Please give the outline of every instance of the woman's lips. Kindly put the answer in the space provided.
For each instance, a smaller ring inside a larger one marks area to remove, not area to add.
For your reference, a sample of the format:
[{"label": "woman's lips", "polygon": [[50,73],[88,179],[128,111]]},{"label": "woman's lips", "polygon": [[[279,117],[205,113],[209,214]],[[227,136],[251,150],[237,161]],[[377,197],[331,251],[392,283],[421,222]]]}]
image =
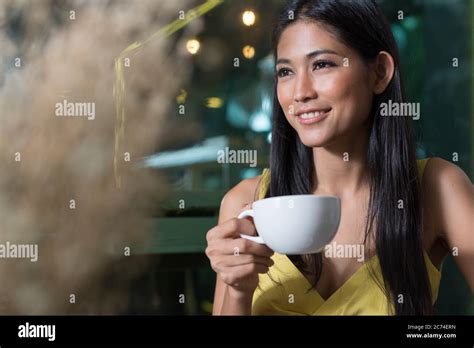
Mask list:
[{"label": "woman's lips", "polygon": [[328,116],[331,109],[328,110],[311,112],[303,114],[296,116],[297,119],[299,123],[307,125],[307,124],[311,124],[319,122],[323,120]]}]

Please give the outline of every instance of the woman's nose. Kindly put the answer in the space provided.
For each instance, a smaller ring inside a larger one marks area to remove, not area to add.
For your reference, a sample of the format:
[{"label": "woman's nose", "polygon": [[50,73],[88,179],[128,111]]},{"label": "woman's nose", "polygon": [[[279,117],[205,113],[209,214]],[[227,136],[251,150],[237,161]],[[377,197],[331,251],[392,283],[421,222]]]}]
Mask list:
[{"label": "woman's nose", "polygon": [[317,93],[313,85],[313,81],[312,81],[311,77],[306,74],[300,74],[296,79],[296,84],[294,92],[294,102],[305,102],[309,100],[317,97]]}]

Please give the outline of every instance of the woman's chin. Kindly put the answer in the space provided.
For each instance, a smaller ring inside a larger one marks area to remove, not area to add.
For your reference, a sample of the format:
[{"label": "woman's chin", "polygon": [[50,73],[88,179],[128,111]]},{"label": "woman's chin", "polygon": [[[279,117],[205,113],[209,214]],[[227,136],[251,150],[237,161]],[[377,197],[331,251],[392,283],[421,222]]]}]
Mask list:
[{"label": "woman's chin", "polygon": [[301,137],[300,135],[300,139],[303,144],[307,147],[313,147],[311,148],[318,147],[324,147],[329,144],[328,139],[321,137],[311,137],[305,136],[307,137]]}]

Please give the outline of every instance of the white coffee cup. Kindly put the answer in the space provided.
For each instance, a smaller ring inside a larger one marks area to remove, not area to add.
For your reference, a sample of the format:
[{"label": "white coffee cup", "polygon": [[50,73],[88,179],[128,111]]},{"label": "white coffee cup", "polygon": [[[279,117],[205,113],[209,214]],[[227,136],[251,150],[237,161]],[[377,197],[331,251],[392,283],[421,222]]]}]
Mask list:
[{"label": "white coffee cup", "polygon": [[317,253],[321,251],[325,245],[329,244],[336,234],[340,220],[341,208],[340,199],[335,196],[316,195],[307,194],[305,195],[295,195],[271,197],[253,202],[252,209],[243,211],[237,218],[252,217],[259,236],[252,236],[241,234],[241,237],[261,244],[266,244],[269,248],[278,253],[291,255]]}]

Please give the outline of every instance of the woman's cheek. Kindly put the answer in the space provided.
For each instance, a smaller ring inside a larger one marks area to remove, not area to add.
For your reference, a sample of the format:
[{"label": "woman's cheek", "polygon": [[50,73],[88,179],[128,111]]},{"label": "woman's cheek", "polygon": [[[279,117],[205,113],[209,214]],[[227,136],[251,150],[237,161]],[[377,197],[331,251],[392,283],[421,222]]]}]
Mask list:
[{"label": "woman's cheek", "polygon": [[372,101],[372,93],[367,83],[366,79],[362,76],[356,75],[350,81],[352,82],[346,88],[344,92],[344,97],[347,101],[348,106],[352,109],[352,113],[353,117],[358,119],[360,122],[364,122],[369,115],[371,107]]},{"label": "woman's cheek", "polygon": [[321,97],[330,102],[336,101],[347,95],[347,91],[351,89],[350,83],[348,83],[347,77],[340,73],[334,73],[319,77],[316,82],[316,89]]},{"label": "woman's cheek", "polygon": [[277,97],[280,104],[284,113],[287,118],[288,119],[290,115],[292,100],[291,96],[286,92],[285,91],[287,87],[283,87],[279,87],[277,90]]}]

